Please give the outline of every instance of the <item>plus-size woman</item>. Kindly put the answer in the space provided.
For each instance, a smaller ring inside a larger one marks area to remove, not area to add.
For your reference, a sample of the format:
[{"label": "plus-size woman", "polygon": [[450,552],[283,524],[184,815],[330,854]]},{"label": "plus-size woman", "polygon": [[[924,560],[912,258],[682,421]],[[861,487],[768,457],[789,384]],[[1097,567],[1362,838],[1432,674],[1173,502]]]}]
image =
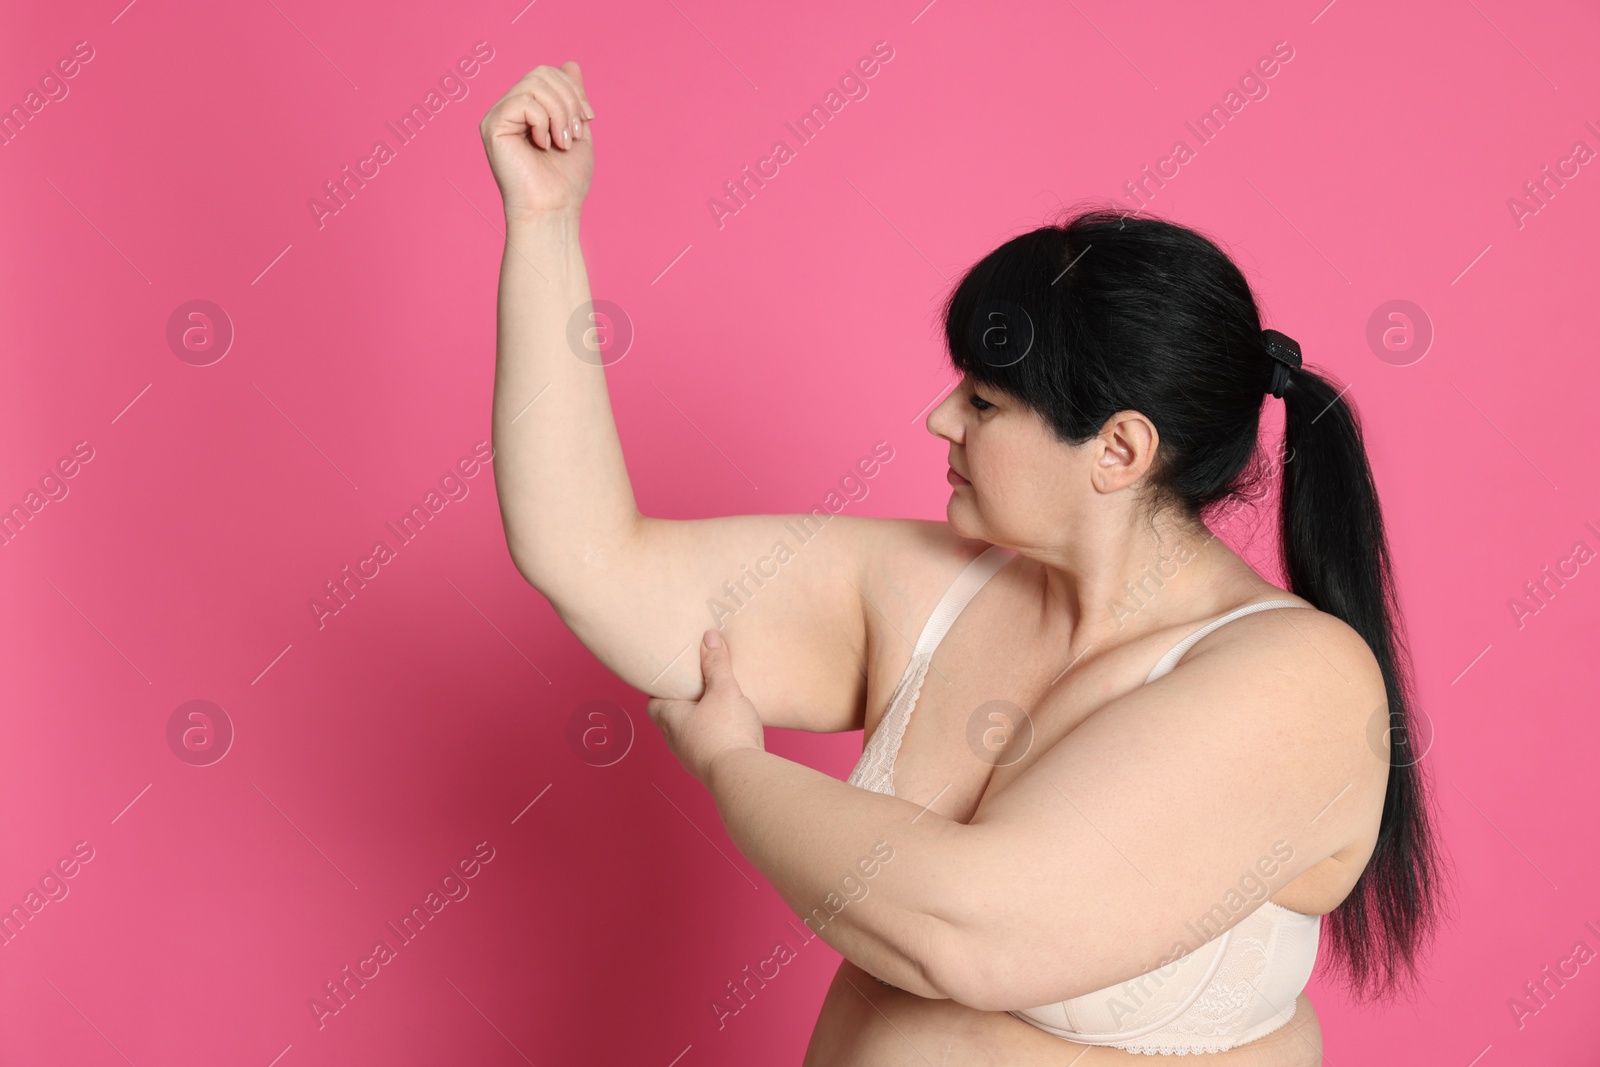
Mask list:
[{"label": "plus-size woman", "polygon": [[[1334,386],[1301,363],[1296,342],[1262,326],[1248,282],[1212,241],[1170,222],[1089,210],[1008,241],[968,271],[945,303],[945,346],[961,381],[927,416],[927,429],[948,443],[948,522],[764,514],[667,522],[637,512],[597,357],[569,347],[570,325],[591,299],[576,230],[593,165],[590,109],[576,63],[532,71],[489,111],[481,130],[506,211],[494,411],[495,469],[508,546],[515,564],[601,662],[641,691],[675,755],[712,793],[732,840],[815,932],[844,956],[811,1038],[806,1064],[1114,1064],[1141,1053],[1205,1053],[1219,1066],[1320,1063],[1321,1035],[1303,987],[1319,951],[1358,992],[1385,992],[1412,978],[1434,916],[1438,869],[1421,776],[1401,745],[1411,700],[1379,509],[1353,410]],[[1210,532],[1204,520],[1279,478],[1286,590],[1273,586]],[[848,783],[764,751],[762,726],[866,733],[865,752]],[[1275,397],[1286,405],[1285,446],[1270,460],[1257,439],[1262,408]],[[736,612],[725,614],[730,579],[741,591]]]}]

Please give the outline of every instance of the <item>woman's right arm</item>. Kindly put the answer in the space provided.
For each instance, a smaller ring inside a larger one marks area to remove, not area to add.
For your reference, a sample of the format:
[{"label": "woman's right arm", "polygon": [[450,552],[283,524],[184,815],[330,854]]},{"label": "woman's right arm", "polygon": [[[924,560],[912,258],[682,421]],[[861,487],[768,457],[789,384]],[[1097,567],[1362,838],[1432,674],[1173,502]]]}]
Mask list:
[{"label": "woman's right arm", "polygon": [[696,652],[703,630],[719,626],[739,651],[741,684],[768,724],[828,732],[862,727],[867,627],[863,599],[869,558],[900,523],[841,516],[806,520],[821,530],[802,543],[794,516],[756,515],[673,521],[643,517],[636,508],[597,351],[570,343],[575,316],[587,338],[591,295],[578,237],[579,215],[594,163],[592,133],[569,124],[572,115],[591,116],[576,63],[533,70],[489,111],[480,130],[505,205],[507,229],[500,276],[493,432],[495,477],[508,548],[515,564],[592,653],[628,684],[655,697],[696,698],[704,688]]}]

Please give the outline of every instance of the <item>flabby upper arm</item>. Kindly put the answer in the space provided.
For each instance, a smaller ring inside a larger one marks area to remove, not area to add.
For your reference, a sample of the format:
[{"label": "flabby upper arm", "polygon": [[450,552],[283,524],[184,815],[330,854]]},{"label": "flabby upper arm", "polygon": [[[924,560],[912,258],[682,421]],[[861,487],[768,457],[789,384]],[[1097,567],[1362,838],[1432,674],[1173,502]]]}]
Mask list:
[{"label": "flabby upper arm", "polygon": [[703,689],[696,649],[706,628],[719,628],[736,655],[738,681],[768,725],[820,732],[846,731],[863,727],[866,692],[867,622],[863,597],[872,571],[895,554],[895,539],[904,539],[904,521],[815,514],[744,515],[688,520],[641,519],[629,538],[613,546],[591,549],[582,565],[557,579],[546,578],[539,586],[574,633],[599,660],[630,685],[652,696],[695,699]]}]

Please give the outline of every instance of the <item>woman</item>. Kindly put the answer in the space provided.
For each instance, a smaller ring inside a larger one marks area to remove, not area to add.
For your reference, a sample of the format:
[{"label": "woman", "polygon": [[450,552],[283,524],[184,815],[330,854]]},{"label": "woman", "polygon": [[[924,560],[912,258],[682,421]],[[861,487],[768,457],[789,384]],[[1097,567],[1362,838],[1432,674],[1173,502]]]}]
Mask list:
[{"label": "woman", "polygon": [[[945,305],[946,343],[962,381],[928,416],[928,429],[949,443],[949,522],[757,515],[666,522],[636,511],[596,352],[579,344],[592,305],[576,227],[593,168],[591,109],[577,64],[534,69],[491,109],[480,128],[506,211],[494,415],[496,475],[508,547],[517,566],[600,661],[641,691],[677,758],[711,790],[732,839],[812,929],[844,956],[813,1034],[806,1064],[1127,1062],[1134,1054],[1209,1052],[1218,1065],[1320,1063],[1320,1032],[1303,988],[1320,944],[1356,991],[1386,992],[1413,977],[1434,916],[1437,863],[1420,773],[1400,747],[1411,715],[1403,642],[1395,622],[1383,525],[1354,414],[1330,382],[1302,366],[1295,341],[1262,327],[1247,280],[1208,239],[1169,222],[1090,211],[1008,241],[968,272]],[[1292,592],[1273,587],[1209,531],[1203,518],[1257,490],[1271,470],[1257,442],[1265,396],[1286,404],[1286,447],[1281,454],[1283,560]],[[764,752],[763,726],[866,733],[869,742],[849,783]]]}]

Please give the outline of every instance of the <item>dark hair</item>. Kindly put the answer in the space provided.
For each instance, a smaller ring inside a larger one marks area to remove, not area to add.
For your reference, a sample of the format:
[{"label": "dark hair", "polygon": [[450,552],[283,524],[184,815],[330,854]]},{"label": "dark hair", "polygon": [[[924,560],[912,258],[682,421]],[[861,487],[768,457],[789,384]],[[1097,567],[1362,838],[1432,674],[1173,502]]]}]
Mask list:
[{"label": "dark hair", "polygon": [[[1097,436],[1112,413],[1135,409],[1150,419],[1160,433],[1156,460],[1147,476],[1152,510],[1172,506],[1194,523],[1252,495],[1265,465],[1257,437],[1272,368],[1253,291],[1236,264],[1206,236],[1172,222],[1102,207],[1084,209],[1007,241],[969,269],[943,305],[944,329],[951,363],[976,383],[999,390],[1040,414],[1061,440],[1079,445]],[[1443,865],[1429,816],[1427,784],[1406,742],[1416,737],[1409,664],[1380,509],[1356,414],[1330,379],[1304,366],[1292,372],[1284,392],[1286,461],[1281,466],[1281,558],[1288,589],[1357,630],[1378,660],[1386,687],[1390,749],[1387,789],[1375,851],[1352,890],[1323,923],[1328,955],[1354,993],[1386,994],[1416,979],[1422,953],[1435,930]]]}]

